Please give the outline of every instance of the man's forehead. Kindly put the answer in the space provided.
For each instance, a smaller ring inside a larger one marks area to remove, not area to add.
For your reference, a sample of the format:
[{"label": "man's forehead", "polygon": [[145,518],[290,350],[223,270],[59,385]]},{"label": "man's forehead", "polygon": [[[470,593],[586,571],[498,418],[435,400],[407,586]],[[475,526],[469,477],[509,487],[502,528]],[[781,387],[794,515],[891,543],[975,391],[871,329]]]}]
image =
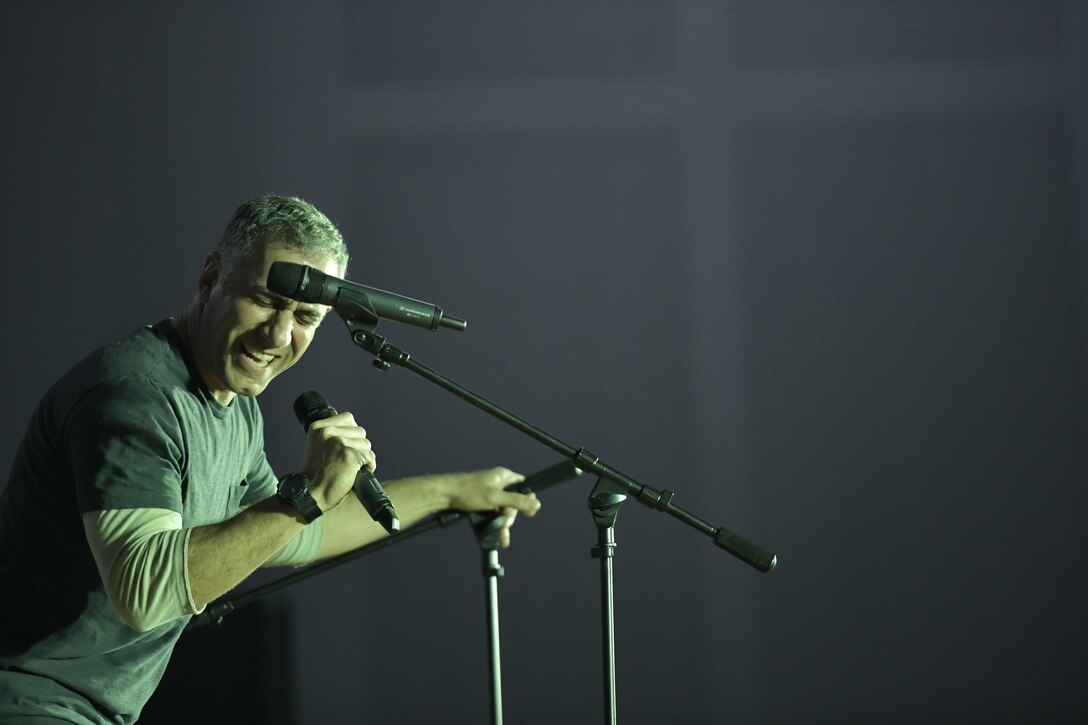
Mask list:
[{"label": "man's forehead", "polygon": [[[267,285],[268,273],[272,263],[279,261],[290,261],[300,264],[308,264],[307,260],[272,259],[254,260],[239,265],[229,273],[230,279],[225,282],[231,288],[249,294],[258,294],[284,304],[294,303],[295,300],[270,290]],[[311,303],[299,302],[297,307],[323,313],[329,309],[327,306]]]},{"label": "man's forehead", "polygon": [[276,262],[288,262],[309,266],[328,274],[338,276],[340,272],[334,260],[318,256],[305,254],[300,250],[277,243],[258,244],[236,267],[235,271],[244,282],[249,283],[259,281],[263,284],[266,279],[271,265]]},{"label": "man's forehead", "polygon": [[294,299],[273,291],[268,288],[265,280],[259,280],[245,287],[246,291],[259,294],[284,305],[296,304],[299,309],[311,310],[323,313],[331,308],[328,306],[317,303],[296,301]]}]

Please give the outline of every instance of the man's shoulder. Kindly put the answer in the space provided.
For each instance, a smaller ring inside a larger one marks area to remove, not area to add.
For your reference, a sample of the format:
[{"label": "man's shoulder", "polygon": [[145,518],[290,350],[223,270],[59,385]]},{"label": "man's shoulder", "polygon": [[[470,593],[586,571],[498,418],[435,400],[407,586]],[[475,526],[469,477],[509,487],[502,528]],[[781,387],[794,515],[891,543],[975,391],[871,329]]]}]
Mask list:
[{"label": "man's shoulder", "polygon": [[159,325],[149,325],[137,329],[125,337],[99,348],[88,355],[62,376],[47,394],[46,399],[66,412],[86,398],[108,399],[114,395],[124,396],[125,391],[138,398],[142,392],[164,391],[189,385],[191,377],[179,346]]},{"label": "man's shoulder", "polygon": [[175,377],[186,368],[180,349],[160,323],[139,328],[128,335],[93,352],[80,365],[85,365],[92,379],[106,381],[135,375],[152,379],[164,376]]},{"label": "man's shoulder", "polygon": [[187,381],[190,377],[179,344],[159,324],[140,327],[121,339],[105,345],[90,353],[67,373],[63,378],[86,389],[102,384],[118,383],[130,379],[142,379],[148,381],[159,381],[165,384],[174,384]]}]

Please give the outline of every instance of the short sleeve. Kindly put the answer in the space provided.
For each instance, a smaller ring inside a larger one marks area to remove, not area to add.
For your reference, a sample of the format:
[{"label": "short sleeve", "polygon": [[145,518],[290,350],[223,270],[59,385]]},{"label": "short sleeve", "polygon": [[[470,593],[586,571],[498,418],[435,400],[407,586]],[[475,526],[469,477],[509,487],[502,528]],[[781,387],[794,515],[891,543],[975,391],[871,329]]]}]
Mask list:
[{"label": "short sleeve", "polygon": [[182,512],[182,473],[185,469],[183,435],[176,411],[159,387],[146,378],[130,376],[103,383],[91,389],[79,399],[66,416],[64,438],[73,473],[80,512],[136,508],[154,508]]}]

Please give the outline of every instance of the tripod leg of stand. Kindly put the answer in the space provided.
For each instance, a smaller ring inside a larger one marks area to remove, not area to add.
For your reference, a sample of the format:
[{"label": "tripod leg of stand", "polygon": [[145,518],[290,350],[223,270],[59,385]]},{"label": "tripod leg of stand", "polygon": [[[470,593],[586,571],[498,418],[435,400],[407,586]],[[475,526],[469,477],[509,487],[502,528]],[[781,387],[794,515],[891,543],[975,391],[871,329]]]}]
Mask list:
[{"label": "tripod leg of stand", "polygon": [[603,477],[591,493],[588,504],[598,530],[598,544],[591,551],[591,555],[601,560],[601,592],[602,650],[604,685],[605,722],[611,725],[617,724],[615,638],[614,624],[613,569],[612,563],[615,553],[614,525],[620,506],[627,497]]}]

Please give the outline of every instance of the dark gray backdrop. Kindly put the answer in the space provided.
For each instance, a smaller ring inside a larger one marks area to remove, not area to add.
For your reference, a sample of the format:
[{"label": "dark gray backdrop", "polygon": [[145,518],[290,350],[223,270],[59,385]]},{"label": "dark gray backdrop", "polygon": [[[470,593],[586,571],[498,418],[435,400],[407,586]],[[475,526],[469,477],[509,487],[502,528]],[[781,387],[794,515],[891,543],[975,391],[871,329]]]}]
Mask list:
[{"label": "dark gray backdrop", "polygon": [[[629,502],[619,516],[617,574],[619,710],[623,722],[1072,721],[1088,713],[1085,599],[1085,252],[1088,107],[1088,13],[1082,3],[1032,0],[710,2],[701,0],[234,3],[6,2],[0,7],[6,338],[7,415],[0,455],[6,469],[31,408],[52,380],[93,347],[179,310],[191,294],[202,261],[238,202],[268,190],[305,196],[339,223],[354,253],[350,278],[432,300],[471,322],[464,336],[387,326],[386,334],[423,361],[649,484],[678,491],[677,503],[777,550],[779,570],[760,576],[679,523]],[[228,629],[186,637],[152,721],[189,721],[249,669],[280,674],[281,720],[297,722],[483,722],[488,717],[482,587],[473,537],[458,527],[331,573],[277,599],[288,626],[268,615],[256,641],[287,644],[287,664]],[[508,722],[598,721],[597,578],[585,480],[548,494],[540,518],[518,525],[501,590]],[[315,387],[364,422],[380,452],[382,477],[504,464],[529,472],[556,457],[406,371],[376,372],[331,319],[305,360],[262,396],[270,457],[279,471],[297,467],[302,439],[289,407],[298,392]],[[256,721],[261,694],[215,705]]]}]

